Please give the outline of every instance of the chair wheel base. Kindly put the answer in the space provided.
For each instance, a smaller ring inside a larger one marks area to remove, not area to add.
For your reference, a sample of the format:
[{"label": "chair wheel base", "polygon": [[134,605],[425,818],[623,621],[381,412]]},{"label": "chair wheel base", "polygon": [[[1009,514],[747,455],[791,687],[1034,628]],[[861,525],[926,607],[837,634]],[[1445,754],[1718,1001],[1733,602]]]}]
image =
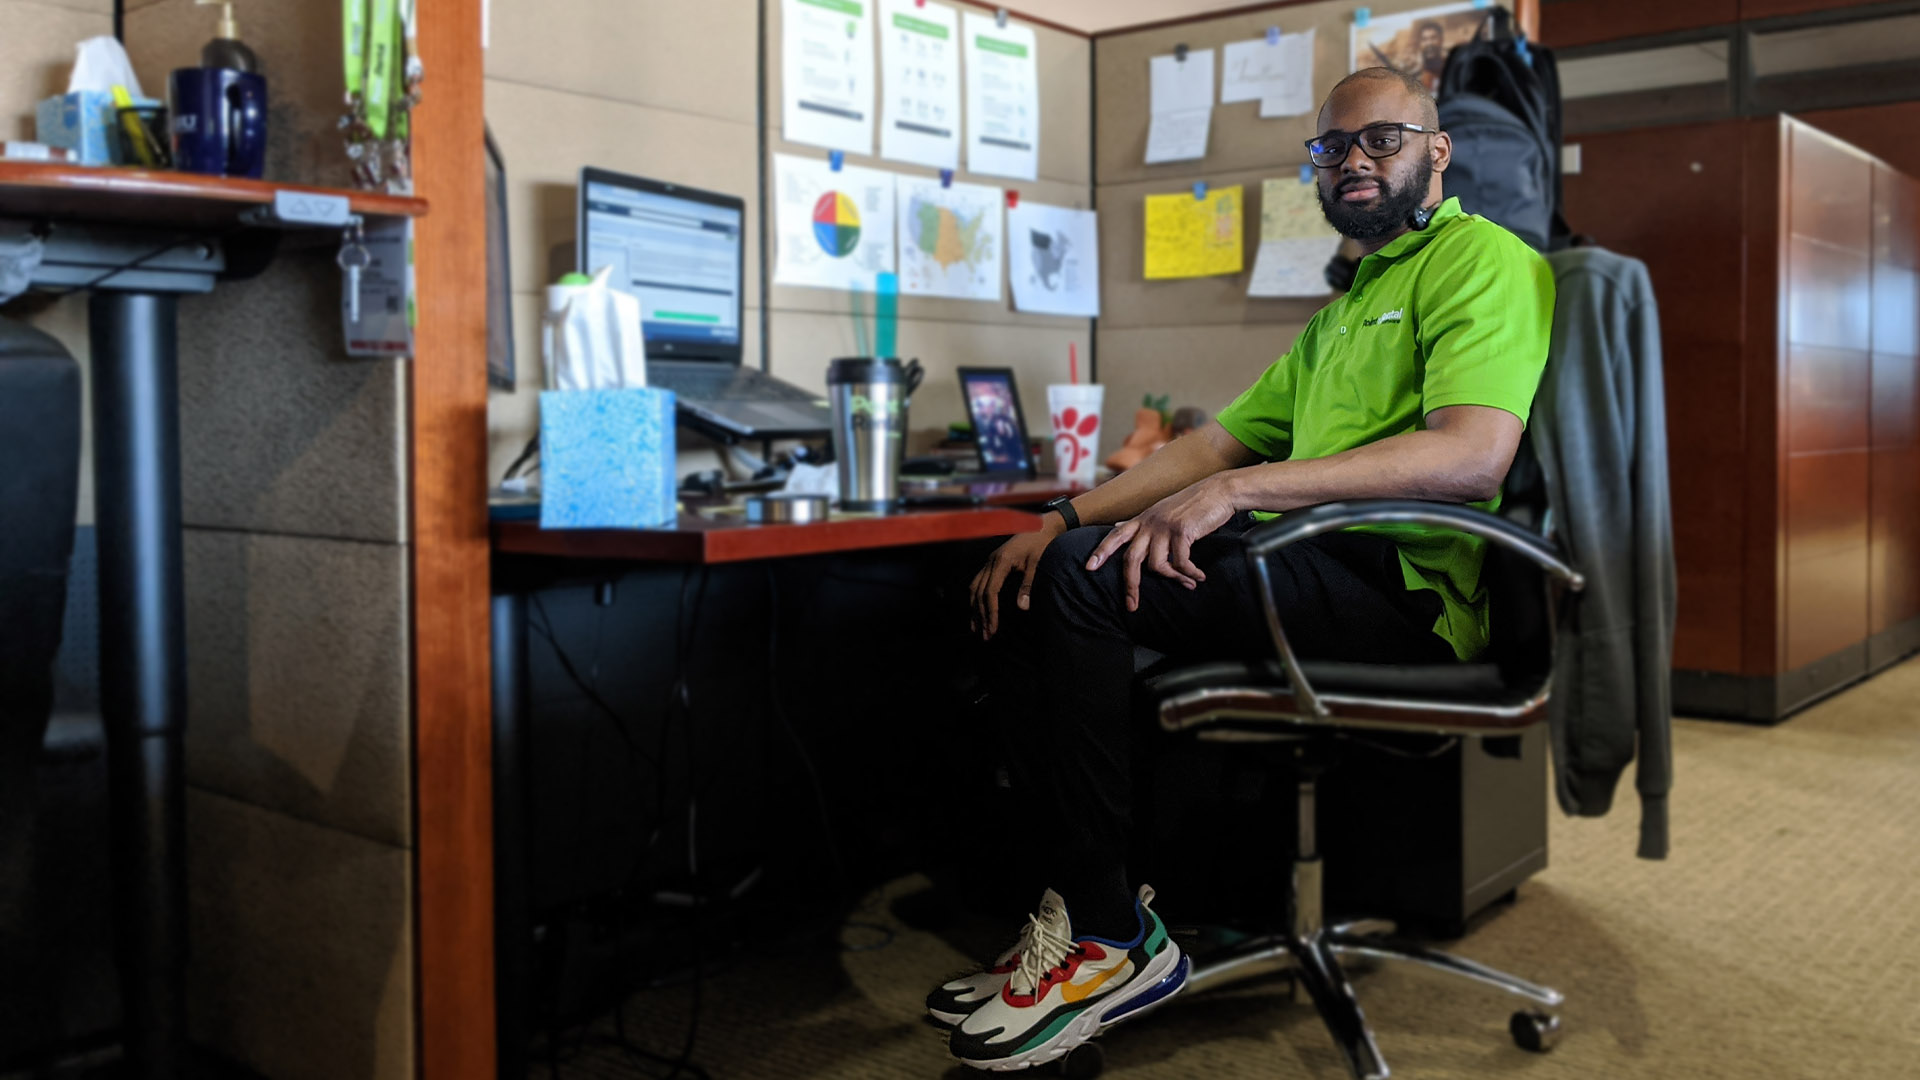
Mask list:
[{"label": "chair wheel base", "polygon": [[1073,1048],[1059,1061],[1058,1068],[1060,1075],[1071,1080],[1091,1080],[1100,1075],[1104,1068],[1105,1050],[1096,1043],[1087,1042]]},{"label": "chair wheel base", "polygon": [[1558,1016],[1544,1012],[1523,1010],[1512,1014],[1509,1024],[1509,1030],[1517,1046],[1532,1053],[1546,1053],[1555,1047],[1561,1034],[1561,1022]]}]

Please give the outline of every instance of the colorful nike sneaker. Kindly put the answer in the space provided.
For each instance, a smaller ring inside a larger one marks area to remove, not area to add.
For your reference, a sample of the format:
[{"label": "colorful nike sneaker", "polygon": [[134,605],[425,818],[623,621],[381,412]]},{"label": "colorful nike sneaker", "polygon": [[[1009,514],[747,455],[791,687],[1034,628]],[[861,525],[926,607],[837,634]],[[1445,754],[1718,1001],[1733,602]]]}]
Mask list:
[{"label": "colorful nike sneaker", "polygon": [[[1031,917],[1014,944],[1001,954],[989,965],[976,971],[956,977],[933,990],[926,999],[928,1013],[935,1020],[949,1027],[957,1026],[977,1007],[998,994],[1018,965],[1021,953],[1031,945],[1038,920]],[[1064,900],[1050,887],[1043,893],[1040,910],[1064,909]]]},{"label": "colorful nike sneaker", "polygon": [[1002,961],[1012,965],[998,991],[972,1007],[951,1033],[949,1048],[964,1063],[985,1070],[1010,1071],[1056,1060],[1114,1023],[1136,1016],[1170,998],[1184,985],[1190,966],[1150,906],[1154,893],[1143,885],[1136,904],[1139,929],[1130,941],[1074,937],[1068,913],[1059,896],[1049,890],[1018,944]]}]

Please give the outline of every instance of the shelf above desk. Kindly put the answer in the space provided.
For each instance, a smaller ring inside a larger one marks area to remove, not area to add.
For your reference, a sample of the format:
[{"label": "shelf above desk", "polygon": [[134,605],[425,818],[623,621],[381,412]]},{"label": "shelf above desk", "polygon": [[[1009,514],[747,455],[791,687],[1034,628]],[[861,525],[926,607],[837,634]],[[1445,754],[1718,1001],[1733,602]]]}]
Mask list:
[{"label": "shelf above desk", "polygon": [[0,161],[0,216],[7,217],[199,230],[215,230],[238,226],[243,212],[272,204],[278,191],[348,198],[352,212],[367,217],[423,217],[429,209],[425,199],[161,170],[79,166],[59,163]]},{"label": "shelf above desk", "polygon": [[710,517],[683,513],[675,529],[542,529],[533,521],[496,521],[491,528],[495,554],[592,559],[714,564],[985,538],[1032,531],[1040,526],[1037,514],[996,507],[960,510],[917,511],[884,516],[851,518],[807,525],[752,525],[737,517]]}]

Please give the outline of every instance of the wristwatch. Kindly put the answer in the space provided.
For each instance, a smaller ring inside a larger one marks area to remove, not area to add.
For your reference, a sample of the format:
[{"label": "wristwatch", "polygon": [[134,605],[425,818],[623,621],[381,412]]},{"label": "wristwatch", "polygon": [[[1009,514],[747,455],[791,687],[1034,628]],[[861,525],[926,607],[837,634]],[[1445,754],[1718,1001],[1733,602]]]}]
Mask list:
[{"label": "wristwatch", "polygon": [[1060,514],[1068,530],[1080,527],[1080,521],[1077,514],[1071,504],[1071,496],[1063,495],[1050,500],[1042,506],[1042,512],[1054,511]]}]

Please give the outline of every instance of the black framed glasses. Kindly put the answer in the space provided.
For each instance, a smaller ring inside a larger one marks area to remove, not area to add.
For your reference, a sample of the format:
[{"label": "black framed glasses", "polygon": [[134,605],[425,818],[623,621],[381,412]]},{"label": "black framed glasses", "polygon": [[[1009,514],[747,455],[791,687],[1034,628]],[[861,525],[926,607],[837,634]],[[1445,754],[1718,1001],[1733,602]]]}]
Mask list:
[{"label": "black framed glasses", "polygon": [[1381,159],[1397,153],[1403,146],[1403,132],[1426,134],[1436,133],[1438,129],[1409,123],[1383,122],[1366,126],[1356,132],[1331,130],[1305,142],[1313,165],[1320,168],[1335,168],[1346,160],[1356,140],[1368,158]]}]

